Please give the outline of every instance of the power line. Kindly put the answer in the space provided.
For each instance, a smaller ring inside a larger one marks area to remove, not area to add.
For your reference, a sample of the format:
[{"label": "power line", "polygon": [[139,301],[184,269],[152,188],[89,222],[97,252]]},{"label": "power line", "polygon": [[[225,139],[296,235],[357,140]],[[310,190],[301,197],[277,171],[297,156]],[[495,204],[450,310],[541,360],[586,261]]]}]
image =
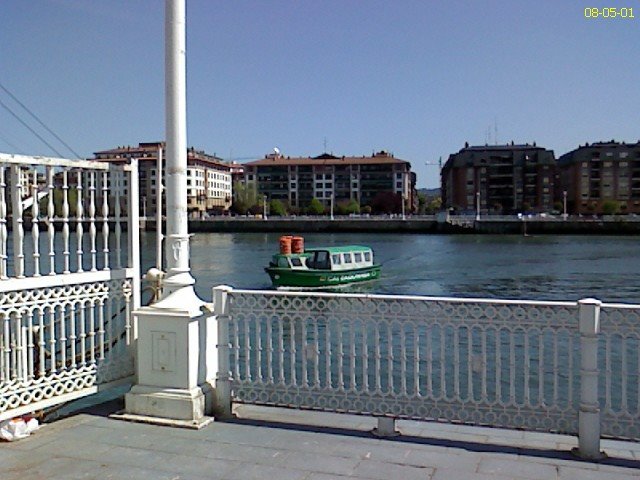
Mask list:
[{"label": "power line", "polygon": [[0,105],[32,133],[53,151],[60,157],[64,156],[59,152],[43,138],[36,132],[16,114],[5,104],[0,100]]},{"label": "power line", "polygon": [[[28,113],[44,128],[67,148],[71,152],[78,158],[82,157],[74,150],[63,140],[45,124],[27,107],[0,82],[0,88],[3,90],[17,103]],[[58,154],[62,157],[64,155]]]},{"label": "power line", "polygon": [[18,148],[16,145],[11,142],[1,133],[0,134],[0,140],[1,140],[10,147],[14,149],[14,150],[18,152],[22,152],[22,149]]}]

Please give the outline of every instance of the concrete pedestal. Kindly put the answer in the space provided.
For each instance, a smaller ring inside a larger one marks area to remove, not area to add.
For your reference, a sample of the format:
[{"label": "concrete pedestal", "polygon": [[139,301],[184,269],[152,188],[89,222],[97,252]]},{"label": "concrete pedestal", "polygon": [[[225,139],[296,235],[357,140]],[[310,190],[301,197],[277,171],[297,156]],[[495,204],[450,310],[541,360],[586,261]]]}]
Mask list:
[{"label": "concrete pedestal", "polygon": [[[137,367],[137,383],[125,397],[125,410],[118,418],[187,427],[199,428],[213,419],[206,415],[213,410],[214,397],[212,385],[214,380],[208,381],[209,374],[215,376],[213,361],[207,355],[206,346],[209,341],[214,346],[217,335],[213,328],[212,316],[194,308],[176,308],[177,303],[173,301],[162,301],[152,306],[144,307],[134,313],[138,324]],[[194,305],[187,301],[181,305]]]}]

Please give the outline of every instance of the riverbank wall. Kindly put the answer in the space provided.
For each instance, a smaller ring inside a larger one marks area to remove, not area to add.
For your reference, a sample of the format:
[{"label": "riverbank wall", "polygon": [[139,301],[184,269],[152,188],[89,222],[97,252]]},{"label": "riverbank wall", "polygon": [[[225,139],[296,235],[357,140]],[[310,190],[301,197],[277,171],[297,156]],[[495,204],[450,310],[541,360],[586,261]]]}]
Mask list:
[{"label": "riverbank wall", "polygon": [[[455,220],[439,221],[434,218],[422,219],[408,218],[404,220],[398,218],[380,219],[355,218],[335,219],[308,219],[276,218],[266,220],[259,218],[223,218],[201,220],[189,220],[189,231],[193,233],[210,232],[224,232],[233,233],[237,232],[310,233],[402,233],[425,234],[510,234],[533,235],[547,234],[551,235],[568,234],[587,235],[592,234],[603,235],[640,235],[640,222],[617,218],[607,219],[570,219],[566,220],[532,219],[494,220],[490,219],[472,220]],[[148,219],[142,229],[155,231],[155,221]]]}]

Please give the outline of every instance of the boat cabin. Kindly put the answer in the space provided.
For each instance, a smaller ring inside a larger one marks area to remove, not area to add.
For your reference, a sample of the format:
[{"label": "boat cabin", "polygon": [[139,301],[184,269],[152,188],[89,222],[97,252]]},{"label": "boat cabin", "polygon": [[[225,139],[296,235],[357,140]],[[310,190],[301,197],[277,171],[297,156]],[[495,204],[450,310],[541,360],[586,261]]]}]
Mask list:
[{"label": "boat cabin", "polygon": [[337,247],[314,248],[307,250],[303,253],[299,254],[282,254],[274,255],[271,265],[274,267],[298,270],[325,270],[338,271],[358,269],[373,266],[373,253],[371,248],[364,246],[343,246]]}]

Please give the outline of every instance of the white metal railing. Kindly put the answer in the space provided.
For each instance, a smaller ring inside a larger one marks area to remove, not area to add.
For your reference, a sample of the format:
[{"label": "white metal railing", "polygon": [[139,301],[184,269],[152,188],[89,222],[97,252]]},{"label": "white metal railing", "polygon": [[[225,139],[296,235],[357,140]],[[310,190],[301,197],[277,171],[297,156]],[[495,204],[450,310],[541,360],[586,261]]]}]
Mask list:
[{"label": "white metal railing", "polygon": [[35,411],[94,392],[99,388],[133,375],[133,352],[131,347],[136,335],[131,313],[140,303],[140,292],[137,211],[137,164],[116,166],[98,162],[0,154],[0,419]]},{"label": "white metal railing", "polygon": [[[227,287],[214,288],[214,303],[219,325],[219,347],[218,402],[229,411],[228,401],[366,414],[579,434],[593,441],[580,447],[593,457],[599,438],[598,370],[590,364],[600,354],[600,364],[609,366],[601,374],[607,395],[602,397],[603,419],[615,418],[615,422],[602,428],[604,435],[638,439],[638,350],[631,353],[638,341],[640,306],[600,306],[599,301],[551,302],[319,293],[233,290]],[[598,350],[598,317],[603,308],[603,343]],[[622,335],[628,345],[620,350]],[[615,369],[621,362],[627,367]]]},{"label": "white metal railing", "polygon": [[602,419],[602,433],[607,436],[640,439],[640,305],[603,304],[601,308],[598,341],[599,396]]}]

